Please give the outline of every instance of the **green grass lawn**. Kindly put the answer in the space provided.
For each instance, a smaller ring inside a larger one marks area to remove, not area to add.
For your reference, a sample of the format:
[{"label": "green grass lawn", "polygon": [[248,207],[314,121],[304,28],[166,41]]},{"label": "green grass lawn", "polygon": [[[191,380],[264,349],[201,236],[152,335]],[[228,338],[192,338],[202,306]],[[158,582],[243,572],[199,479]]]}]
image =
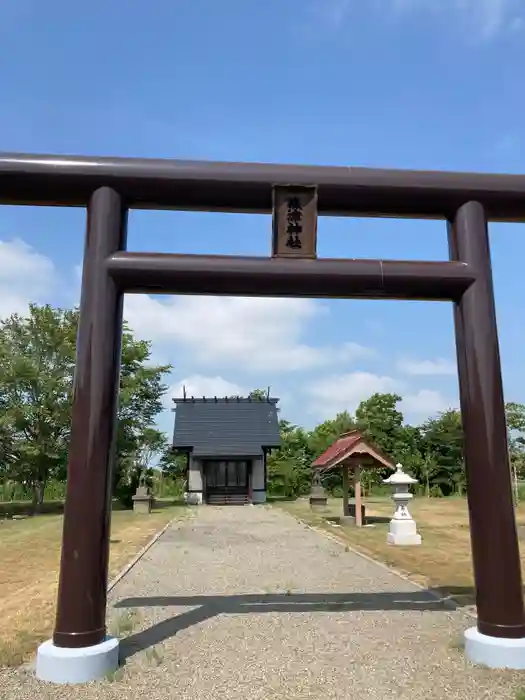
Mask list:
[{"label": "green grass lawn", "polygon": [[[51,635],[54,622],[63,516],[51,513],[19,520],[0,520],[0,615],[2,622],[0,629],[0,666],[19,664],[34,654],[39,643]],[[148,541],[158,531],[174,517],[187,517],[188,509],[178,506],[156,507],[150,516],[136,514],[126,510],[113,510],[110,549],[110,578],[116,575]]]},{"label": "green grass lawn", "polygon": [[[365,527],[346,526],[334,527],[331,523],[342,514],[342,499],[329,499],[325,513],[311,511],[308,499],[278,502],[273,506],[283,509],[306,522],[331,533],[353,548],[396,568],[420,584],[438,589],[441,593],[452,596],[458,602],[469,606],[474,604],[473,576],[470,545],[470,534],[466,500],[461,498],[416,498],[409,506],[422,538],[422,545],[413,547],[399,547],[388,545],[386,541],[388,522],[394,510],[391,498],[365,498],[366,514],[384,521]],[[517,510],[518,531],[525,527],[525,504],[520,504]],[[525,557],[522,553],[522,561],[525,565]]]}]

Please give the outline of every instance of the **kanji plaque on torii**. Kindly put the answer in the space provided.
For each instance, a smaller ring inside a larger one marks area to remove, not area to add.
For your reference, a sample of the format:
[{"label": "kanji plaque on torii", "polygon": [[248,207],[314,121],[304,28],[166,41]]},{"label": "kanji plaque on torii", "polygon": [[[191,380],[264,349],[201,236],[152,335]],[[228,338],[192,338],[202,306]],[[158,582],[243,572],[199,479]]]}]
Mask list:
[{"label": "kanji plaque on torii", "polygon": [[279,186],[273,188],[273,233],[272,256],[280,257],[316,258],[317,227],[317,187]]}]

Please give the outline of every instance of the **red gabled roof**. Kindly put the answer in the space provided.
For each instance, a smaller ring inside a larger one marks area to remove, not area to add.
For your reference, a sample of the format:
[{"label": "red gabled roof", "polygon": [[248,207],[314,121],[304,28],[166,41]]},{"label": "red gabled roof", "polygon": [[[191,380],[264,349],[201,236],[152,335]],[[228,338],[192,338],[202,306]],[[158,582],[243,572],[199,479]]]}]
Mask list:
[{"label": "red gabled roof", "polygon": [[342,463],[351,456],[357,450],[356,454],[360,454],[364,453],[373,458],[374,463],[378,466],[382,465],[393,469],[394,465],[391,459],[377,448],[366,440],[360,431],[353,430],[344,434],[338,439],[323,453],[313,462],[312,467],[326,471]]},{"label": "red gabled roof", "polygon": [[353,430],[343,434],[340,438],[339,438],[313,462],[313,467],[325,467],[340,454],[340,453],[363,439],[361,433],[357,430]]}]

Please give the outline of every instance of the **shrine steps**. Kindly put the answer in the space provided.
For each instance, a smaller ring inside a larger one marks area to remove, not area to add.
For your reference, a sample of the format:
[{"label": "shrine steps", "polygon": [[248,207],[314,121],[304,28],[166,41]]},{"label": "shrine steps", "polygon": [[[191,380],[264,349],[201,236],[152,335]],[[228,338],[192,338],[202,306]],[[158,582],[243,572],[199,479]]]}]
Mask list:
[{"label": "shrine steps", "polygon": [[250,502],[248,495],[240,494],[217,493],[208,495],[207,500],[207,505],[248,505]]}]

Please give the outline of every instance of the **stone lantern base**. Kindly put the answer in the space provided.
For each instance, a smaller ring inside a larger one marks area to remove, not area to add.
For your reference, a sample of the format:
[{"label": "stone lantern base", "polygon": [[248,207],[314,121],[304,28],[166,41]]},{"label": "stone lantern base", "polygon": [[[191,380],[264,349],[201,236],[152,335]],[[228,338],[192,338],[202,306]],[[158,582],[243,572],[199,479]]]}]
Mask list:
[{"label": "stone lantern base", "polygon": [[152,509],[153,501],[153,497],[148,491],[146,487],[142,483],[137,489],[136,494],[132,497],[133,503],[133,511],[137,513],[146,514],[150,514]]},{"label": "stone lantern base", "polygon": [[421,545],[421,535],[417,533],[417,530],[415,521],[411,519],[391,519],[389,526],[389,531],[387,535],[387,543],[394,545]]},{"label": "stone lantern base", "polygon": [[142,496],[136,495],[132,497],[133,499],[133,510],[135,513],[146,514],[150,514],[152,509],[153,499],[151,495]]},{"label": "stone lantern base", "polygon": [[326,508],[327,504],[327,495],[315,495],[311,494],[309,499],[310,507],[315,510],[316,509],[322,509]]},{"label": "stone lantern base", "polygon": [[146,514],[150,514],[153,506],[154,499],[146,485],[144,476],[141,476],[135,495],[132,497],[133,503],[133,511],[137,513]]}]

